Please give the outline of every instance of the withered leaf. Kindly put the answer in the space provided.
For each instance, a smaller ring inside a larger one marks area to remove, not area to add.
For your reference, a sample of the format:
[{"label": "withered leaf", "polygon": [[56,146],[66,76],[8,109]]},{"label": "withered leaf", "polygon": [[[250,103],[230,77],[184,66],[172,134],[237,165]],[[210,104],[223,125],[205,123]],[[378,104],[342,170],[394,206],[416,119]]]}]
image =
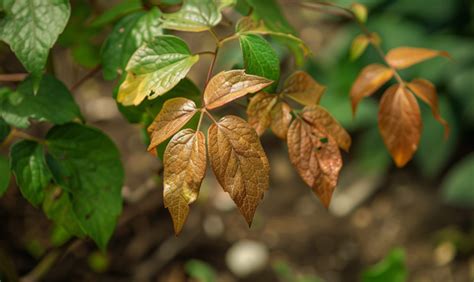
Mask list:
[{"label": "withered leaf", "polygon": [[317,126],[311,125],[299,118],[292,122],[288,131],[288,148],[290,160],[306,184],[310,186],[326,208],[329,206],[333,192],[337,184],[339,173],[342,167],[342,160],[339,149],[335,140],[321,128]]},{"label": "withered leaf", "polygon": [[419,107],[414,95],[398,84],[396,84],[387,89],[381,99],[378,117],[379,128],[385,144],[398,167],[402,167],[410,160],[417,149],[419,143],[422,127]]},{"label": "withered leaf", "polygon": [[444,132],[446,138],[449,134],[449,126],[447,122],[441,117],[439,107],[437,94],[435,86],[429,81],[424,79],[415,79],[408,84],[408,88],[417,96],[427,104],[431,107],[432,113],[434,117],[440,124],[444,126]]},{"label": "withered leaf", "polygon": [[347,132],[332,115],[319,105],[305,107],[301,113],[301,115],[308,123],[325,128],[326,132],[334,138],[339,147],[348,152],[351,145],[351,137]]},{"label": "withered leaf", "polygon": [[358,104],[363,98],[371,95],[383,85],[392,78],[393,74],[394,76],[393,70],[385,66],[378,64],[372,64],[365,67],[360,73],[356,80],[352,86],[350,93],[352,104],[352,110],[355,115]]},{"label": "withered leaf", "polygon": [[284,102],[279,102],[271,109],[271,129],[275,135],[281,139],[286,139],[288,130],[292,119],[290,106]]},{"label": "withered leaf", "polygon": [[218,181],[225,191],[229,193],[231,197],[250,226],[257,207],[269,185],[269,163],[255,130],[246,122],[238,117],[229,115],[221,118],[217,124],[213,124],[209,127],[208,134],[208,149],[211,166]]},{"label": "withered leaf", "polygon": [[435,57],[440,56],[450,58],[449,52],[430,49],[423,48],[405,47],[399,47],[389,51],[386,56],[387,62],[392,66],[398,69],[404,69],[413,65]]},{"label": "withered leaf", "polygon": [[232,70],[230,71],[223,71],[211,78],[204,92],[204,101],[207,109],[213,109],[221,106],[250,93],[255,93],[270,85],[273,81],[258,76],[246,74],[243,70]]},{"label": "withered leaf", "polygon": [[258,135],[262,135],[266,129],[270,126],[271,122],[271,116],[270,114],[273,107],[277,101],[278,97],[264,92],[260,92],[251,98],[247,108],[248,121],[250,125],[254,128]]},{"label": "withered leaf", "polygon": [[306,73],[302,71],[297,71],[292,74],[285,82],[281,94],[286,96],[303,105],[313,105],[318,104],[321,98],[325,91],[326,87],[320,84],[314,80],[311,76]]},{"label": "withered leaf", "polygon": [[150,136],[150,144],[147,151],[151,151],[182,128],[193,116],[197,110],[195,103],[191,100],[179,97],[167,100],[153,122],[148,128],[148,132]]},{"label": "withered leaf", "polygon": [[169,211],[172,216],[175,234],[180,233],[189,213],[189,205],[197,199],[201,183],[205,175],[206,169],[206,158],[205,135],[200,131],[196,132],[192,129],[184,129],[177,133],[171,140],[167,146],[164,155],[164,200],[164,205]]}]

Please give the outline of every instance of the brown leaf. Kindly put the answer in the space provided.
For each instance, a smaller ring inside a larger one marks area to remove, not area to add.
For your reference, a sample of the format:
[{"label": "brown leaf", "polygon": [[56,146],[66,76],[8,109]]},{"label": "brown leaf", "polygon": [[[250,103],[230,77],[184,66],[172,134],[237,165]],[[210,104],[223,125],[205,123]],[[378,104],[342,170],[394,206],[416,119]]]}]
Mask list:
[{"label": "brown leaf", "polygon": [[399,47],[389,51],[386,56],[387,62],[392,66],[398,69],[404,69],[413,65],[421,62],[438,56],[442,56],[450,58],[449,52],[423,48],[403,47]]},{"label": "brown leaf", "polygon": [[334,139],[321,128],[307,123],[298,117],[292,123],[288,131],[288,148],[290,160],[297,170],[302,179],[310,186],[326,208],[329,206],[333,192],[337,184],[339,173],[342,167],[342,159],[337,144]]},{"label": "brown leaf", "polygon": [[271,129],[276,136],[284,140],[286,139],[288,130],[292,119],[290,106],[284,102],[278,102],[273,108],[271,112]]},{"label": "brown leaf", "polygon": [[160,112],[156,117],[152,124],[148,127],[148,131],[151,141],[147,151],[151,151],[164,141],[170,137],[182,128],[193,116],[197,111],[195,103],[191,100],[181,97],[168,99],[164,104]]},{"label": "brown leaf", "polygon": [[171,140],[167,146],[164,155],[164,205],[169,211],[172,217],[176,236],[180,233],[189,213],[189,205],[197,199],[201,183],[205,175],[206,169],[206,158],[205,135],[200,131],[196,132],[192,129],[184,129],[176,134]]},{"label": "brown leaf", "polygon": [[255,130],[246,122],[238,117],[229,115],[221,118],[217,124],[213,124],[209,127],[208,134],[208,149],[211,166],[218,181],[225,191],[229,193],[231,197],[250,226],[256,209],[269,185],[269,163]]},{"label": "brown leaf", "polygon": [[204,92],[204,101],[207,109],[214,109],[250,93],[255,93],[270,85],[270,84],[274,82],[265,78],[253,75],[249,75],[244,72],[244,70],[232,70],[230,71],[222,71],[210,80]]},{"label": "brown leaf", "polygon": [[262,135],[266,129],[270,126],[271,120],[270,112],[277,101],[278,97],[274,95],[268,94],[264,92],[260,92],[251,98],[247,108],[248,121],[251,126],[255,129],[258,135]]},{"label": "brown leaf", "polygon": [[351,145],[351,137],[347,132],[332,115],[320,106],[316,105],[308,107],[310,106],[305,107],[301,113],[301,116],[309,123],[313,125],[322,126],[326,130],[328,134],[332,136],[339,146],[340,147],[347,152],[348,152]]},{"label": "brown leaf", "polygon": [[302,71],[297,71],[292,74],[285,82],[281,93],[286,96],[303,105],[313,105],[318,104],[321,98],[325,91],[326,87],[325,87],[314,80],[311,76],[306,73]]},{"label": "brown leaf", "polygon": [[432,113],[434,117],[438,122],[444,126],[444,133],[446,139],[449,134],[450,129],[448,123],[441,117],[439,108],[438,99],[435,86],[429,81],[424,79],[414,79],[412,82],[408,83],[408,88],[417,96],[427,104],[431,107]]},{"label": "brown leaf", "polygon": [[414,95],[398,84],[396,84],[387,89],[382,98],[380,104],[380,108],[378,117],[379,128],[385,144],[398,167],[402,167],[410,160],[417,149],[419,143],[422,127],[419,107]]},{"label": "brown leaf", "polygon": [[392,78],[393,74],[393,70],[385,66],[378,64],[372,64],[365,67],[360,73],[353,85],[351,89],[350,94],[352,102],[352,110],[354,115],[355,115],[358,104],[362,98],[366,97],[371,95],[383,85]]}]

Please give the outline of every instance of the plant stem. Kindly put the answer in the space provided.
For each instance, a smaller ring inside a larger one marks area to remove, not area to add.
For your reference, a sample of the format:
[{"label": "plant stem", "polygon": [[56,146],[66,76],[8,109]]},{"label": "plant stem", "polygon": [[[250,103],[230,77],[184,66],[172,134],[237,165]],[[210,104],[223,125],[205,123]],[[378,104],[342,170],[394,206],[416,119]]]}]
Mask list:
[{"label": "plant stem", "polygon": [[213,115],[206,110],[208,109],[203,109],[203,112],[207,114],[212,121],[216,124],[217,124],[217,123],[216,119],[212,116]]},{"label": "plant stem", "polygon": [[13,142],[14,139],[19,138],[34,141],[43,145],[47,144],[46,143],[46,141],[42,139],[36,137],[24,132],[17,130],[19,129],[13,128],[8,136],[0,146],[0,148],[2,148]]},{"label": "plant stem", "polygon": [[96,75],[101,69],[101,65],[99,65],[97,66],[91,70],[80,79],[71,86],[70,90],[73,91],[77,90],[81,85],[89,79]]},{"label": "plant stem", "polygon": [[216,46],[215,52],[214,50],[214,55],[211,62],[210,66],[208,70],[207,76],[204,89],[206,87],[212,75],[213,69],[214,69],[218,54],[220,47],[218,43]]},{"label": "plant stem", "polygon": [[201,111],[198,123],[196,130],[196,132],[199,131],[203,118],[204,114],[204,110],[202,108]]},{"label": "plant stem", "polygon": [[203,51],[195,53],[195,55],[215,55],[215,52],[213,51]]},{"label": "plant stem", "polygon": [[0,74],[0,82],[16,82],[23,81],[28,75],[28,73],[14,73],[12,74]]}]

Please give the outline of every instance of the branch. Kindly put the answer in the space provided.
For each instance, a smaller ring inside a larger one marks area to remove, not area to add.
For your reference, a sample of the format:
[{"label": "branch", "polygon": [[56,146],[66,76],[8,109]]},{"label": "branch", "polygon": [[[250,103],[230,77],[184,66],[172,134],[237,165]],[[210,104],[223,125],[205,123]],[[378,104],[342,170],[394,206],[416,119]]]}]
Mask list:
[{"label": "branch", "polygon": [[70,90],[73,91],[77,90],[82,84],[88,80],[96,75],[101,69],[101,65],[99,65],[97,66],[91,70],[85,75],[75,83],[71,86]]},{"label": "branch", "polygon": [[0,74],[0,82],[16,82],[23,81],[28,75],[28,73],[14,73],[12,74]]}]

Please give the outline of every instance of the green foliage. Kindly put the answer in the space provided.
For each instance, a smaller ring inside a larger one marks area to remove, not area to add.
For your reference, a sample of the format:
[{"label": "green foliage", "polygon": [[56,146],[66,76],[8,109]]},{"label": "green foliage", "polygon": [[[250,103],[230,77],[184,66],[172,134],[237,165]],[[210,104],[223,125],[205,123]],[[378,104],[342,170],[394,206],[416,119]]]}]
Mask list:
[{"label": "green foliage", "polygon": [[280,76],[280,64],[277,55],[268,42],[260,36],[252,34],[240,35],[240,43],[243,55],[246,72],[252,74],[264,77],[274,81],[272,85],[267,88],[267,91],[271,92],[275,90]]},{"label": "green foliage", "polygon": [[407,277],[407,271],[405,265],[405,252],[401,249],[397,248],[392,250],[383,260],[367,269],[362,275],[362,282],[402,282],[406,281]]},{"label": "green foliage", "polygon": [[465,157],[449,171],[442,185],[443,196],[446,202],[450,204],[462,207],[469,208],[474,207],[474,189],[473,191],[472,186],[474,179],[474,154],[472,153]]},{"label": "green foliage", "polygon": [[1,196],[5,193],[8,188],[10,180],[10,167],[8,159],[0,155],[0,196]]},{"label": "green foliage", "polygon": [[160,18],[161,12],[156,8],[154,8],[147,12],[140,11],[129,15],[120,20],[116,25],[105,41],[101,51],[104,78],[108,80],[114,79],[118,76],[116,75],[124,72],[128,62],[133,53],[144,43],[149,41],[154,37],[162,34]]},{"label": "green foliage", "polygon": [[46,63],[50,48],[54,45],[60,33],[64,30],[70,14],[70,8],[69,1],[65,0],[38,0],[34,1],[26,0],[20,0],[10,1],[3,1],[3,8],[6,16],[0,19],[0,39],[8,43],[13,51],[28,71],[32,73],[36,76],[40,75]]},{"label": "green foliage", "polygon": [[7,124],[3,118],[0,118],[0,143],[4,141],[8,136],[11,130],[11,127]]},{"label": "green foliage", "polygon": [[91,27],[100,27],[113,22],[128,14],[142,9],[142,0],[124,0],[122,2],[107,10],[99,16],[94,19],[91,23]]},{"label": "green foliage", "polygon": [[40,121],[48,121],[55,124],[61,124],[69,122],[80,117],[80,111],[71,94],[63,83],[50,75],[45,75],[41,81],[38,92],[34,94],[34,82],[31,77],[22,82],[14,92],[8,89],[0,90],[0,113],[4,120],[11,125],[20,128],[27,128],[30,124],[29,118]]},{"label": "green foliage", "polygon": [[105,272],[108,268],[110,263],[110,261],[108,257],[105,253],[98,251],[96,251],[89,255],[88,260],[88,264],[90,268],[96,272],[101,273]]},{"label": "green foliage", "polygon": [[123,182],[124,173],[121,165],[119,152],[111,140],[99,130],[77,124],[72,123],[53,127],[48,133],[46,138],[50,157],[48,163],[56,183],[68,194],[70,203],[76,216],[81,229],[95,241],[101,249],[105,247],[113,232],[122,208],[121,190]]},{"label": "green foliage", "polygon": [[185,268],[186,272],[190,277],[195,279],[200,282],[212,282],[216,281],[216,275],[217,277],[215,270],[208,264],[202,261],[195,259],[194,259],[187,262],[186,261]]},{"label": "green foliage", "polygon": [[253,12],[252,16],[258,20],[262,20],[265,24],[270,30],[284,33],[295,34],[296,32],[292,26],[288,22],[284,16],[278,4],[275,0],[246,0],[249,5],[253,8]]},{"label": "green foliage", "polygon": [[10,158],[11,160],[11,167],[16,179],[19,188],[22,194],[32,205],[36,206],[42,202],[44,198],[44,190],[51,180],[51,174],[46,165],[44,148],[39,144],[33,141],[24,140],[17,143],[11,148]]}]

